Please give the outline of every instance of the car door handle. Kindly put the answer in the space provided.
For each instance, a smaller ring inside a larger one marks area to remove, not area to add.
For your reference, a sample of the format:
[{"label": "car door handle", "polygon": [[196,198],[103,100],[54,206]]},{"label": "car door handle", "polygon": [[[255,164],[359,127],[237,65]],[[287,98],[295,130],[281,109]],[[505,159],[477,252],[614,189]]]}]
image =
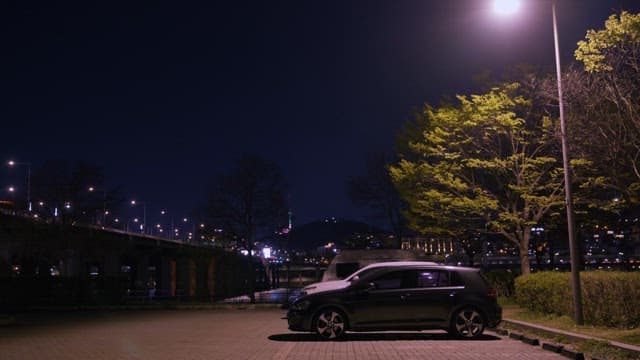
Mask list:
[{"label": "car door handle", "polygon": [[400,298],[401,300],[405,300],[410,297],[410,294],[403,294],[405,295],[401,295]]}]

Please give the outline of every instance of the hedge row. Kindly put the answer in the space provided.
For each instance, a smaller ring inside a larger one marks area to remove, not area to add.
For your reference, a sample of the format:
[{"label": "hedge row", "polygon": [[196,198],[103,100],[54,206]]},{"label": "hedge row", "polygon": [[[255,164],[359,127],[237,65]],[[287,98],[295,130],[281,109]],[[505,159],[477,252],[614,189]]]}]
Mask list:
[{"label": "hedge row", "polygon": [[[581,282],[584,320],[586,324],[623,328],[635,328],[640,326],[640,273],[618,272],[581,272]],[[516,278],[515,283],[516,292],[515,301],[522,307],[542,313],[573,316],[573,296],[570,273],[548,272],[540,272]]]}]

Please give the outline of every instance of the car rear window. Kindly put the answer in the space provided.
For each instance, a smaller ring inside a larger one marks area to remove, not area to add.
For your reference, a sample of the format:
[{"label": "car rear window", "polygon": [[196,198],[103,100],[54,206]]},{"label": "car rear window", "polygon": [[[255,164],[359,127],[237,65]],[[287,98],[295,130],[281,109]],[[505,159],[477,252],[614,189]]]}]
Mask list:
[{"label": "car rear window", "polygon": [[418,271],[417,276],[417,287],[439,287],[460,286],[464,285],[460,275],[454,271],[440,270],[430,269],[428,270],[422,270]]}]

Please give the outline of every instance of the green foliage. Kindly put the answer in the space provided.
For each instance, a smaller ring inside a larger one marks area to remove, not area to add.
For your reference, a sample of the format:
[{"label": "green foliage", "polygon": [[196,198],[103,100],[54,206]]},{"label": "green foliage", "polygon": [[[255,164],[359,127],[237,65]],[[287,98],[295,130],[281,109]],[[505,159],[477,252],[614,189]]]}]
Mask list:
[{"label": "green foliage", "polygon": [[[614,272],[581,272],[581,278],[584,318],[586,324],[623,328],[635,328],[640,326],[640,273]],[[530,310],[548,314],[565,315],[569,316],[573,315],[573,309],[570,273],[542,272],[519,277],[515,281],[516,295],[516,302],[521,306]]]},{"label": "green foliage", "polygon": [[[640,14],[623,13],[611,15],[605,24],[604,29],[588,31],[584,40],[579,42],[574,57],[584,65],[584,71],[569,71],[565,77],[567,103],[570,110],[569,115],[570,133],[573,139],[574,151],[581,152],[594,163],[599,175],[594,185],[605,197],[590,205],[612,211],[619,211],[623,208],[640,202],[639,192],[640,184]],[[620,199],[614,203],[613,198]]]},{"label": "green foliage", "polygon": [[[483,94],[457,97],[457,103],[445,105],[439,108],[425,107],[421,125],[405,129],[420,129],[420,134],[404,135],[410,142],[407,147],[412,151],[412,156],[406,156],[390,169],[392,180],[409,207],[406,213],[411,227],[420,232],[432,235],[458,236],[466,231],[481,229],[502,235],[513,243],[525,254],[528,248],[531,227],[540,222],[554,208],[563,205],[564,190],[556,121],[531,100],[535,95],[534,90],[517,83],[509,83]],[[522,256],[522,272],[529,272],[528,257]],[[585,166],[586,162],[574,162],[578,166]]]},{"label": "green foliage", "polygon": [[485,272],[484,275],[494,289],[496,290],[499,297],[508,298],[512,297],[515,293],[515,279],[518,274],[510,270],[490,270],[492,271]]},{"label": "green foliage", "polygon": [[575,52],[576,59],[584,63],[585,69],[590,72],[613,71],[615,65],[611,62],[616,56],[611,53],[618,52],[622,52],[630,56],[637,56],[632,52],[640,43],[640,14],[631,14],[627,12],[623,12],[618,16],[612,14],[605,23],[605,29],[601,30],[589,30],[586,35],[586,40],[579,41],[577,50]]}]

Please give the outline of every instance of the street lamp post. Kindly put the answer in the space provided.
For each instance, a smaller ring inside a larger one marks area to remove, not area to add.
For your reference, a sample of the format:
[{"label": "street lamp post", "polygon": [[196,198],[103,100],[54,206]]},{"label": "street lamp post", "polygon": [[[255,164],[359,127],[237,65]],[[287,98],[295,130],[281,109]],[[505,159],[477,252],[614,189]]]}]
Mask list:
[{"label": "street lamp post", "polygon": [[26,166],[27,168],[27,208],[30,213],[32,211],[31,198],[31,163],[27,162],[18,162],[11,160],[7,162],[8,166],[12,167],[20,165]]},{"label": "street lamp post", "polygon": [[[171,216],[170,224],[170,228],[169,235],[168,235],[170,239],[174,239],[175,235],[175,231],[174,220],[173,216]],[[161,209],[160,214],[163,217],[168,214],[166,210],[162,210]]]},{"label": "street lamp post", "polygon": [[102,205],[103,203],[102,218],[102,225],[103,227],[106,226],[106,213],[107,215],[106,206],[106,199],[107,195],[106,194],[106,190],[102,189],[99,189],[92,186],[91,186],[88,188],[89,192],[93,192],[98,191],[102,192],[103,196],[103,200]]},{"label": "street lamp post", "polygon": [[[192,231],[191,233],[187,233],[187,235],[185,238],[185,240],[190,244],[195,237],[195,220],[193,219],[191,219],[192,225]],[[187,224],[189,221],[189,219],[185,217],[183,220],[184,224]]]},{"label": "street lamp post", "polygon": [[583,325],[583,315],[579,267],[580,263],[579,256],[579,251],[575,236],[575,227],[572,199],[569,160],[567,142],[567,138],[566,125],[564,113],[564,103],[562,85],[562,79],[559,50],[559,45],[557,25],[557,9],[556,11],[557,0],[552,0],[552,7],[553,25],[556,71],[558,95],[561,132],[561,141],[563,161],[566,209],[567,215],[567,226],[570,251],[573,297],[575,321],[577,325]]},{"label": "street lamp post", "polygon": [[[144,202],[140,202],[143,206],[143,220],[141,225],[140,226],[141,231],[142,233],[146,233],[146,203]],[[131,205],[136,206],[137,203],[136,200],[132,200],[131,203]]]},{"label": "street lamp post", "polygon": [[[557,0],[551,0],[552,9],[555,58],[557,84],[561,133],[561,143],[563,163],[565,194],[565,201],[567,216],[567,228],[570,252],[573,296],[574,312],[575,321],[577,325],[583,325],[583,312],[579,269],[580,263],[579,251],[575,236],[575,227],[573,206],[572,202],[571,181],[568,150],[567,143],[567,135],[564,111],[564,105],[562,85],[562,80],[557,23],[557,9],[556,11]],[[513,0],[495,0],[494,4],[494,8],[497,12],[508,13],[517,11],[519,1]]]}]

